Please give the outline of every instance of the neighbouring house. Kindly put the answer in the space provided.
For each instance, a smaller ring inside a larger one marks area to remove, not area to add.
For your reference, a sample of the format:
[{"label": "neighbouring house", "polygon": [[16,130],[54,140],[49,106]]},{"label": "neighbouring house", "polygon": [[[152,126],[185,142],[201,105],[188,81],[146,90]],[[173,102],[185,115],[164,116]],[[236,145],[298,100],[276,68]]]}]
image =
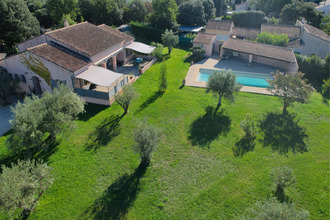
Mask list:
[{"label": "neighbouring house", "polygon": [[220,58],[224,59],[230,56],[238,58],[247,62],[253,65],[253,61],[254,62],[277,68],[282,71],[289,72],[298,72],[298,65],[294,53],[291,49],[265,44],[249,41],[237,39],[229,39],[221,46]]},{"label": "neighbouring house", "polygon": [[328,0],[320,2],[318,6],[316,7],[315,8],[319,11],[323,12],[324,15],[326,15],[330,14],[330,0]]},{"label": "neighbouring house", "polygon": [[297,47],[293,47],[294,52],[299,53],[310,56],[310,55],[314,54],[321,57],[323,60],[326,56],[326,55],[330,53],[330,40],[329,35],[328,35],[323,31],[319,29],[308,24],[304,23],[304,21],[297,21],[297,25],[301,28],[301,45]]},{"label": "neighbouring house", "polygon": [[260,32],[260,29],[248,28],[236,27],[232,27],[230,31],[230,37],[234,38],[245,39],[253,39],[257,38],[257,34],[261,33]]},{"label": "neighbouring house", "polygon": [[220,45],[230,37],[230,31],[231,29],[234,25],[232,21],[220,20],[209,20],[207,24],[205,29],[205,33],[210,34],[216,35],[216,38],[213,47],[214,49],[212,50],[216,53],[220,53]]},{"label": "neighbouring house", "polygon": [[210,34],[201,32],[200,31],[194,39],[193,42],[193,46],[195,47],[199,47],[205,50],[205,56],[212,56],[212,55],[214,51],[215,45],[214,47],[216,40],[216,35],[214,34]]},{"label": "neighbouring house", "polygon": [[[39,36],[26,41],[17,45],[20,53],[0,60],[0,66],[6,68],[9,73],[13,75],[18,75],[21,80],[20,86],[24,92],[28,93],[41,94],[46,91],[51,91],[60,82],[65,84],[88,102],[105,105],[110,105],[114,100],[114,95],[120,92],[125,85],[131,83],[135,80],[132,75],[120,73],[125,71],[126,65],[131,64],[134,57],[142,57],[145,61],[142,65],[138,66],[128,67],[143,72],[157,60],[150,55],[155,48],[141,43],[135,42],[133,37],[125,33],[119,31],[104,24],[97,26],[87,22],[83,22],[78,24],[51,31]],[[23,57],[32,57],[40,61],[48,69],[50,76],[50,81],[47,77],[38,75],[27,68],[21,62]],[[120,66],[120,72],[117,72],[118,66]]]}]

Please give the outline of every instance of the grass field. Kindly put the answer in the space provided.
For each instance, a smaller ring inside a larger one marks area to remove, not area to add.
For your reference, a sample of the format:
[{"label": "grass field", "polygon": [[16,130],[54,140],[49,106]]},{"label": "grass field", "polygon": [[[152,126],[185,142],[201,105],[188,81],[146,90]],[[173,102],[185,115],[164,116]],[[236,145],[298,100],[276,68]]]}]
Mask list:
[{"label": "grass field", "polygon": [[[274,191],[270,174],[273,167],[288,166],[293,168],[297,183],[286,189],[286,194],[298,209],[305,209],[309,211],[312,219],[329,219],[329,140],[329,107],[322,103],[322,98],[318,93],[314,93],[310,104],[296,104],[287,110],[297,115],[283,118],[281,104],[276,97],[239,92],[234,103],[224,102],[218,113],[213,114],[217,99],[200,88],[180,87],[189,67],[189,62],[184,62],[188,52],[175,48],[167,61],[169,89],[163,94],[157,93],[160,63],[155,64],[133,84],[140,95],[131,106],[128,115],[121,117],[123,111],[116,103],[109,108],[93,105],[86,106],[87,113],[81,116],[77,123],[77,129],[67,137],[63,138],[58,146],[36,157],[41,157],[52,167],[55,180],[51,188],[41,197],[34,213],[30,214],[30,219],[117,219],[121,218],[134,219],[232,219],[243,214],[259,200],[265,200],[273,195]],[[163,134],[160,145],[154,155],[148,168],[139,167],[140,158],[133,150],[133,134],[137,120],[145,118],[152,124],[160,128]],[[248,113],[265,122],[263,127],[258,129],[255,148],[250,153],[239,149],[233,150],[236,143],[240,143],[244,133],[239,124]],[[0,137],[0,157],[1,163],[9,161],[10,156],[3,144],[6,137]],[[292,149],[298,151],[307,147],[307,152],[293,152]]]}]

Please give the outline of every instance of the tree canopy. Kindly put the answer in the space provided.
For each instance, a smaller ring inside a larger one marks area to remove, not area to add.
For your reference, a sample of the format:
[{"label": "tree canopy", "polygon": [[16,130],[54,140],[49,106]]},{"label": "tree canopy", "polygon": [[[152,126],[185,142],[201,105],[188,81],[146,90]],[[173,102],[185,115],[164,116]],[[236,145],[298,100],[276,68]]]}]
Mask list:
[{"label": "tree canopy", "polygon": [[47,166],[47,164],[33,160],[18,160],[16,164],[12,163],[10,168],[3,165],[1,166],[2,172],[0,175],[0,208],[6,210],[10,217],[11,218],[17,218],[17,212],[21,213],[24,210],[23,216],[29,214],[34,208],[38,199],[53,183],[53,179],[50,172],[51,168]]},{"label": "tree canopy", "polygon": [[278,17],[283,7],[287,4],[291,4],[292,2],[292,0],[251,0],[251,5],[256,7],[256,10],[260,10],[264,12],[264,13],[268,15],[268,14],[272,13],[274,17],[275,16]]},{"label": "tree canopy", "polygon": [[66,15],[74,14],[76,12],[74,12],[77,8],[77,0],[47,0],[46,5],[47,10],[56,24],[59,24],[63,16]]},{"label": "tree canopy", "polygon": [[278,71],[277,73],[273,75],[273,79],[268,80],[269,84],[268,90],[273,94],[279,97],[284,106],[283,109],[283,114],[287,112],[287,108],[293,104],[293,102],[307,103],[309,102],[309,98],[311,94],[314,89],[311,85],[307,84],[307,79],[303,79],[304,74],[299,72],[290,74],[285,74]]},{"label": "tree canopy", "polygon": [[285,34],[270,33],[266,32],[264,32],[257,34],[257,36],[256,41],[261,43],[268,44],[272,45],[285,47],[289,41],[289,39],[287,35]]},{"label": "tree canopy", "polygon": [[236,84],[236,75],[230,70],[226,71],[221,71],[223,72],[216,71],[211,75],[210,76],[207,83],[207,89],[206,91],[207,93],[211,91],[219,96],[218,104],[217,105],[217,109],[221,106],[222,102],[221,103],[221,98],[224,97],[232,101],[234,101],[234,93],[240,90],[241,86]]},{"label": "tree canopy", "polygon": [[171,29],[176,23],[176,18],[178,11],[178,7],[175,1],[173,0],[153,0],[152,2],[153,12],[150,17],[150,21],[151,25],[157,28],[166,29]]},{"label": "tree canopy", "polygon": [[168,47],[169,53],[170,54],[174,46],[176,46],[179,42],[179,37],[176,35],[174,35],[172,30],[170,30],[170,31],[166,29],[165,33],[163,34],[162,34],[161,38],[163,42],[164,46]]},{"label": "tree canopy", "polygon": [[205,25],[205,18],[204,9],[203,5],[201,1],[197,1],[193,0],[191,1],[186,1],[182,3],[179,7],[179,13],[177,19],[179,24],[189,26],[200,26]]},{"label": "tree canopy", "polygon": [[53,89],[53,95],[46,91],[41,98],[35,96],[25,98],[23,103],[18,103],[12,109],[14,120],[12,121],[13,133],[8,140],[8,146],[11,150],[16,151],[28,150],[36,147],[40,147],[45,139],[45,134],[49,141],[54,142],[58,134],[66,132],[75,127],[73,121],[79,113],[84,112],[84,106],[85,102],[76,94],[74,93],[65,85],[60,84],[58,87]]},{"label": "tree canopy", "polygon": [[293,24],[295,23],[297,18],[302,17],[304,17],[307,21],[311,25],[319,28],[322,20],[323,16],[322,12],[318,11],[313,4],[314,3],[307,2],[303,2],[299,1],[296,5],[296,10],[293,8],[295,8],[295,4],[294,3],[285,5],[281,11],[280,16],[280,22],[282,23],[289,24]]},{"label": "tree canopy", "polygon": [[141,22],[145,21],[146,16],[148,12],[147,7],[146,9],[145,3],[141,0],[133,0],[133,1],[129,3],[127,12],[126,19],[130,21],[136,21]]},{"label": "tree canopy", "polygon": [[124,114],[126,114],[128,113],[128,109],[130,105],[133,100],[133,99],[137,97],[137,94],[134,88],[127,85],[123,87],[123,93],[121,94],[116,94],[115,97],[116,102],[124,109]]},{"label": "tree canopy", "polygon": [[28,8],[26,4],[23,0],[0,0],[0,42],[3,41],[8,49],[12,48],[16,44],[24,41],[32,37],[40,34],[40,26],[38,21],[31,13]]}]

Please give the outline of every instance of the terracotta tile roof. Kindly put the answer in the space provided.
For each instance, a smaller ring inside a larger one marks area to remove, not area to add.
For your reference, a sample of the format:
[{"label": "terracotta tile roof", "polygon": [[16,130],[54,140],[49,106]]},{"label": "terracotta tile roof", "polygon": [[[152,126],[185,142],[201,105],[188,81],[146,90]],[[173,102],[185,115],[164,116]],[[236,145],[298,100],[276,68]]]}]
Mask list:
[{"label": "terracotta tile roof", "polygon": [[122,39],[115,35],[103,30],[95,25],[91,24],[87,22],[83,22],[78,24],[46,33],[50,37],[62,43],[71,47],[78,51],[79,51],[86,55],[90,57],[95,55],[123,41]]},{"label": "terracotta tile roof", "polygon": [[105,31],[109,32],[109,33],[114,35],[123,40],[124,41],[128,42],[129,41],[134,40],[134,37],[131,36],[125,33],[111,27],[105,24],[101,24],[103,25],[99,25],[98,27]]},{"label": "terracotta tile roof", "polygon": [[296,26],[284,25],[264,24],[262,24],[261,27],[261,32],[275,33],[280,34],[287,34],[288,38],[300,38],[300,27]]},{"label": "terracotta tile roof", "polygon": [[204,33],[203,32],[199,32],[195,38],[194,37],[193,43],[197,43],[210,44],[212,43],[216,36],[217,35]]},{"label": "terracotta tile roof", "polygon": [[287,43],[287,47],[292,48],[296,47],[300,47],[301,45],[301,40],[299,39],[295,39],[297,40],[290,41]]},{"label": "terracotta tile roof", "polygon": [[206,26],[206,29],[221,30],[225,30],[230,31],[231,27],[233,26],[233,22],[232,21],[216,20],[209,20]]},{"label": "terracotta tile roof", "polygon": [[315,27],[308,24],[303,24],[304,27],[307,32],[312,35],[328,42],[330,42],[329,35],[328,35],[323,31]]},{"label": "terracotta tile roof", "polygon": [[61,46],[51,42],[49,43],[45,43],[28,49],[28,51],[32,52],[38,56],[43,58],[51,62],[72,72],[74,72],[92,62],[90,60],[80,55]]},{"label": "terracotta tile roof", "polygon": [[265,57],[283,61],[290,62],[296,62],[296,59],[294,54],[292,50],[287,48],[279,47],[271,45],[254,42],[250,41],[235,39],[228,39],[222,46],[222,48],[246,53]]},{"label": "terracotta tile roof", "polygon": [[232,27],[230,33],[231,36],[233,36],[245,38],[256,38],[258,33],[260,33],[260,29],[246,28],[236,27]]}]

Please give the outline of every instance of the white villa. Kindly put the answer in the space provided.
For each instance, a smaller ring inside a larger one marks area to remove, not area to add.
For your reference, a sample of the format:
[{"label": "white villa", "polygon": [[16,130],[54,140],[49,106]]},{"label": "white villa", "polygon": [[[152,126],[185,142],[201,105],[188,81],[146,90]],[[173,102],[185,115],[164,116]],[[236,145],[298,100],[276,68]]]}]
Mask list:
[{"label": "white villa", "polygon": [[[97,26],[87,22],[83,22],[78,24],[51,31],[17,45],[20,53],[0,60],[0,66],[6,69],[13,77],[21,79],[20,85],[22,90],[29,94],[41,94],[46,91],[50,91],[54,87],[60,82],[64,83],[71,89],[83,98],[88,102],[105,105],[110,105],[114,100],[114,95],[120,92],[125,85],[133,82],[136,78],[131,75],[122,73],[126,64],[131,63],[133,58],[139,57],[146,61],[143,66],[139,66],[134,67],[142,73],[156,61],[156,58],[150,56],[151,52],[156,48],[138,42],[134,42],[134,38],[126,33],[121,32],[106,25],[101,25]],[[49,71],[51,80],[36,74],[22,64],[22,56],[26,57],[31,56],[40,60]],[[118,66],[123,66],[119,72],[114,72],[118,70]]]}]

